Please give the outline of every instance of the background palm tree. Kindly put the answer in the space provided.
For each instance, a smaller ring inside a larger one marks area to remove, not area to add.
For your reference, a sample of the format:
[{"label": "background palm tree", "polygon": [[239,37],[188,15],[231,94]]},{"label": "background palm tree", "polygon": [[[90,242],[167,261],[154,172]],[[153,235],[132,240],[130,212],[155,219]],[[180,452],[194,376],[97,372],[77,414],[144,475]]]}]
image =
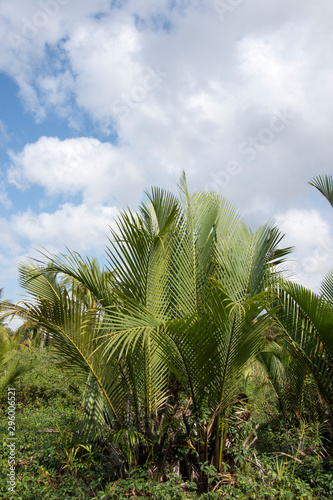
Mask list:
[{"label": "background palm tree", "polygon": [[[4,313],[0,316],[0,395],[4,393],[7,388],[13,384],[16,379],[30,368],[27,364],[23,364],[18,360],[16,358],[17,351],[19,347],[18,339],[8,326],[3,323],[7,308],[11,305],[8,301],[0,301],[0,312]],[[3,289],[0,289],[0,300],[2,296]]]},{"label": "background palm tree", "polygon": [[[304,418],[311,421],[322,420],[332,421],[333,395],[333,269],[323,280],[318,294],[311,291],[300,285],[285,281],[280,284],[276,323],[280,330],[280,335],[278,341],[271,344],[261,355],[261,359],[276,390],[282,404],[286,411],[291,411],[299,419]],[[333,207],[333,176],[316,176],[310,183],[319,190]],[[333,426],[329,423],[331,442],[333,442]]]}]

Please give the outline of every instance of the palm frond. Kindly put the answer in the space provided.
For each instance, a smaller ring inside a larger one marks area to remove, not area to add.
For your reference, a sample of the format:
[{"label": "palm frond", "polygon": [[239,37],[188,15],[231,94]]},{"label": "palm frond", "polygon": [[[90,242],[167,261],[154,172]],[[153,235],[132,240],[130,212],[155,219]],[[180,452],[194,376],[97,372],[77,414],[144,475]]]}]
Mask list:
[{"label": "palm frond", "polygon": [[330,303],[313,292],[297,284],[290,282],[284,282],[282,286],[280,302],[281,306],[276,315],[278,320],[282,326],[287,339],[297,355],[303,358],[311,372],[321,392],[328,402],[333,402],[333,309]]},{"label": "palm frond", "polygon": [[320,288],[319,294],[333,306],[333,270],[331,270],[325,277],[322,282]]},{"label": "palm frond", "polygon": [[315,177],[308,183],[313,186],[319,191],[323,194],[332,207],[333,207],[333,176],[331,175],[319,175]]}]

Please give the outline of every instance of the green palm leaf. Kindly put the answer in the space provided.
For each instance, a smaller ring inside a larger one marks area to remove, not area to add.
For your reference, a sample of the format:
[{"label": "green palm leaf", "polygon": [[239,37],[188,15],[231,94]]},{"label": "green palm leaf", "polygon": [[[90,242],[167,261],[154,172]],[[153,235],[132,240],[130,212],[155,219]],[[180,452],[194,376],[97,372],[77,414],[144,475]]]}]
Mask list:
[{"label": "green palm leaf", "polygon": [[319,294],[333,306],[333,270],[331,270],[325,277],[322,282],[320,288]]},{"label": "green palm leaf", "polygon": [[[277,317],[283,328],[289,342],[295,351],[296,355],[300,356],[304,359],[314,378],[322,394],[331,405],[333,398],[333,309],[330,303],[323,298],[299,285],[294,283],[283,283],[283,290],[281,293],[281,307],[277,313]],[[300,364],[300,369],[304,371],[304,365]]]},{"label": "green palm leaf", "polygon": [[308,183],[313,186],[323,194],[333,208],[333,176],[331,175],[320,175],[315,177]]}]

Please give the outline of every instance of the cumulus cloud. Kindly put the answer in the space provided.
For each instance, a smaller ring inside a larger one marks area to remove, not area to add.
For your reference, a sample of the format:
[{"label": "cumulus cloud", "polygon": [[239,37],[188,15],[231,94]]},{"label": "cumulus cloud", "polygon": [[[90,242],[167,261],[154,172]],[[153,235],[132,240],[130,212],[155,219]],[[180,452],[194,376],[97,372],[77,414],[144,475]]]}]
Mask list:
[{"label": "cumulus cloud", "polygon": [[[12,223],[29,239],[58,245],[57,235],[61,233],[76,247],[74,239],[81,238],[75,229],[81,216],[89,222],[88,208],[105,223],[105,205],[125,207],[138,205],[144,188],[154,184],[173,189],[179,175],[185,168],[191,189],[214,188],[235,203],[246,215],[250,224],[260,224],[285,208],[278,220],[299,250],[300,261],[319,249],[318,236],[332,238],[320,213],[292,210],[306,193],[308,180],[316,174],[330,171],[333,148],[331,137],[333,106],[331,83],[333,75],[333,39],[330,22],[333,12],[333,3],[319,2],[282,0],[273,4],[263,0],[230,3],[226,13],[217,7],[227,2],[192,0],[161,1],[157,3],[150,0],[129,0],[125,2],[50,0],[33,1],[2,0],[0,10],[0,69],[17,82],[27,111],[33,113],[38,121],[47,120],[49,112],[54,112],[80,131],[85,113],[96,129],[106,134],[104,143],[91,136],[61,140],[56,137],[44,137],[10,153],[9,182],[21,190],[37,185],[45,190],[46,195],[62,205],[53,213],[22,212],[13,216]],[[319,275],[327,269],[329,258],[322,253],[317,259]],[[17,244],[18,232],[9,232],[7,247]],[[302,231],[302,216],[312,238],[307,240]],[[5,194],[0,195],[0,202],[9,206]],[[79,197],[81,205],[70,202],[72,197]]]},{"label": "cumulus cloud", "polygon": [[126,154],[120,154],[117,148],[109,143],[102,143],[97,139],[85,137],[69,139],[62,141],[54,137],[42,137],[35,143],[26,145],[20,153],[10,152],[12,165],[8,173],[8,178],[10,182],[20,189],[26,189],[31,185],[35,184],[44,188],[49,195],[54,196],[63,194],[70,195],[82,194],[84,200],[89,206],[98,203],[113,202],[122,198],[121,193],[126,192],[129,199],[137,193],[138,187],[142,185],[142,178],[138,169],[126,158]]},{"label": "cumulus cloud", "polygon": [[84,204],[76,205],[69,203],[64,203],[54,212],[44,212],[36,213],[30,210],[12,215],[10,219],[0,218],[0,230],[2,237],[0,241],[0,255],[4,259],[18,255],[23,255],[23,250],[39,246],[54,252],[64,251],[66,247],[79,252],[96,252],[101,253],[107,241],[109,229],[113,224],[118,211],[117,207],[97,205],[92,207]]},{"label": "cumulus cloud", "polygon": [[318,210],[308,210],[292,209],[275,217],[277,223],[279,227],[286,235],[283,241],[286,246],[295,246],[294,261],[291,265],[291,270],[293,274],[293,278],[309,288],[318,290],[319,283],[324,277],[333,267],[333,239],[332,230],[328,221],[322,216]]},{"label": "cumulus cloud", "polygon": [[6,252],[15,254],[21,250],[21,248],[17,240],[13,231],[9,220],[4,217],[0,217],[0,232],[1,236],[0,241],[0,248],[1,252]]},{"label": "cumulus cloud", "polygon": [[5,287],[6,298],[17,301],[22,293],[17,284],[18,272],[18,265],[32,258],[41,258],[40,251],[47,251],[55,254],[67,252],[67,248],[72,251],[76,251],[85,255],[93,255],[102,258],[109,233],[109,228],[113,226],[118,211],[117,207],[97,205],[89,207],[83,204],[77,205],[70,203],[65,203],[54,212],[44,212],[36,213],[31,210],[15,214],[8,220],[0,217],[0,285]]},{"label": "cumulus cloud", "polygon": [[[332,76],[333,42],[329,32],[322,33],[317,26],[327,27],[327,15],[333,8],[326,5],[327,11],[312,7],[310,2],[292,4],[284,0],[275,8],[260,0],[230,8],[222,20],[215,2],[186,1],[153,3],[140,1],[109,4],[101,0],[93,5],[88,0],[79,5],[71,2],[51,0],[55,15],[49,15],[46,28],[40,27],[26,42],[15,56],[7,59],[6,50],[13,54],[14,48],[7,44],[9,29],[22,35],[22,17],[33,24],[42,3],[26,2],[19,16],[13,2],[6,0],[3,7],[6,21],[2,67],[17,80],[28,107],[46,119],[46,109],[52,108],[74,124],[76,111],[84,109],[103,131],[117,133],[119,156],[130,158],[136,168],[144,170],[146,180],[160,178],[169,188],[184,167],[197,187],[211,183],[214,175],[219,175],[230,161],[244,162],[241,176],[231,177],[227,186],[218,188],[234,201],[245,199],[244,185],[247,191],[246,202],[254,207],[251,193],[259,189],[258,177],[263,178],[262,186],[288,201],[294,188],[303,189],[298,182],[301,176],[314,174],[318,164],[327,164],[332,153],[329,138],[329,125],[333,114],[330,83]],[[289,108],[299,119],[282,134],[276,134],[273,141],[248,165],[246,158],[239,156],[239,144],[258,134],[273,115]],[[295,163],[295,157],[305,159],[301,166]],[[292,168],[293,176],[286,183],[285,178]],[[314,138],[311,148],[308,140],[310,136]],[[138,183],[138,193],[143,183]]]},{"label": "cumulus cloud", "polygon": [[56,211],[52,213],[43,212],[38,214],[29,211],[13,216],[12,223],[16,234],[37,244],[50,245],[55,248],[59,249],[66,246],[77,251],[84,251],[92,248],[99,249],[105,242],[108,229],[112,224],[117,211],[116,207],[109,207],[97,206],[93,208],[83,205],[75,206],[70,203],[66,203]]}]

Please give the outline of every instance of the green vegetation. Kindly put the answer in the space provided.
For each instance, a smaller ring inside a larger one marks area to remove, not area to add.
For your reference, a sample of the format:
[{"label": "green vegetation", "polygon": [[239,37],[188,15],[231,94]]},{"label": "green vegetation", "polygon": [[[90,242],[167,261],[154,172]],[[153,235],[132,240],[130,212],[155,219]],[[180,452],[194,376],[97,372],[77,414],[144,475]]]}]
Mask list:
[{"label": "green vegetation", "polygon": [[[136,214],[127,211],[120,214],[106,250],[108,266],[102,269],[96,260],[85,258],[74,252],[59,256],[45,254],[41,260],[20,266],[20,283],[31,298],[19,306],[6,306],[6,310],[24,318],[26,324],[12,337],[19,344],[29,346],[15,353],[17,366],[31,367],[17,379],[17,495],[23,498],[185,499],[256,498],[333,498],[332,456],[333,448],[332,406],[333,400],[333,273],[326,276],[319,295],[284,279],[282,268],[292,249],[280,247],[282,235],[276,226],[266,224],[253,233],[247,228],[234,207],[215,193],[189,193],[184,175],[179,183],[179,197],[157,188],[152,189]],[[312,182],[330,201],[332,194],[332,178],[316,177]],[[6,436],[6,396],[3,392],[1,404],[2,435]],[[6,471],[6,451],[4,439],[2,469]],[[1,485],[3,495],[7,487],[4,479]],[[8,360],[4,359],[3,366],[7,370]]]}]

